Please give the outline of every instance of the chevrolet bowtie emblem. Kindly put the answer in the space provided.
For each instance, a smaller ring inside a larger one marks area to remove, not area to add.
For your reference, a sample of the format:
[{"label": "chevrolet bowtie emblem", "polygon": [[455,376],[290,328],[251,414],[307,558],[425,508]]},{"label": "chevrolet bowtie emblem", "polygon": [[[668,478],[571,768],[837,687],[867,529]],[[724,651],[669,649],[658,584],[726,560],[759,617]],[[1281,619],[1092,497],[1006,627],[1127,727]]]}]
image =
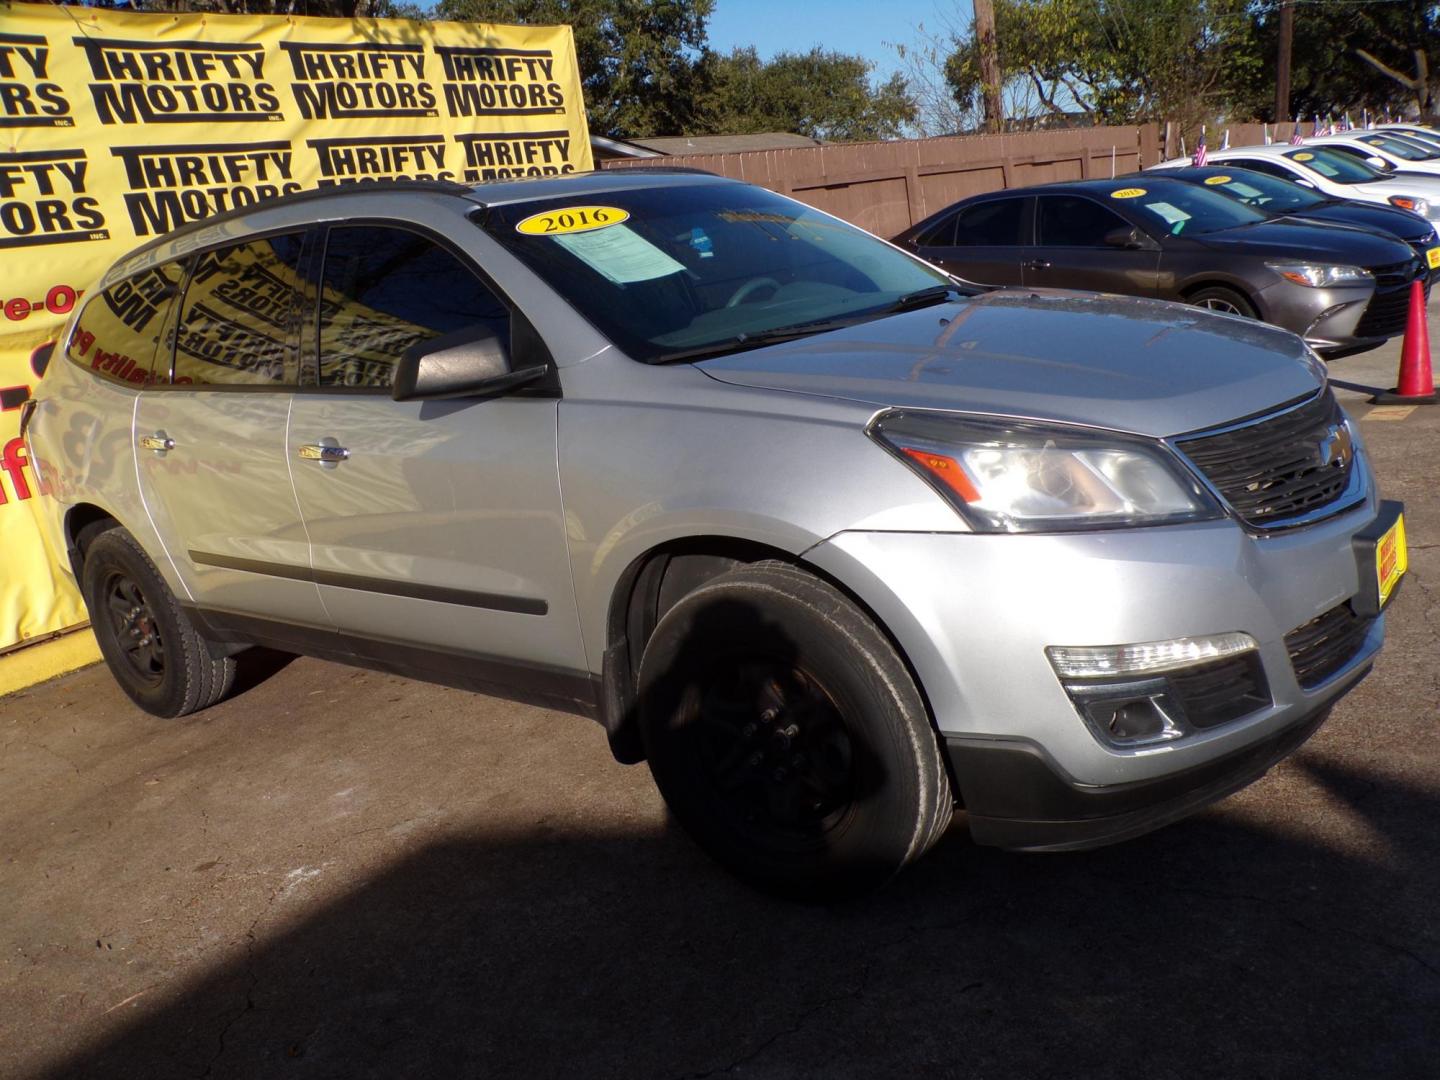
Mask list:
[{"label": "chevrolet bowtie emblem", "polygon": [[1354,453],[1353,440],[1347,425],[1340,423],[1331,426],[1318,445],[1319,462],[1322,467],[1327,465],[1342,469],[1349,465]]}]

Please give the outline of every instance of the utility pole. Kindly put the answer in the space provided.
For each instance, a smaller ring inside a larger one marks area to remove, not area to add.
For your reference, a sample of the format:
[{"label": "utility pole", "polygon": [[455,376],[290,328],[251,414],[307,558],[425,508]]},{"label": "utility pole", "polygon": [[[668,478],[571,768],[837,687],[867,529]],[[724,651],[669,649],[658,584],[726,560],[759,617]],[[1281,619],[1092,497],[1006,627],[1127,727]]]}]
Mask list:
[{"label": "utility pole", "polygon": [[1290,91],[1293,24],[1294,13],[1293,0],[1280,0],[1279,46],[1276,77],[1275,117],[1277,123],[1293,119],[1290,110]]},{"label": "utility pole", "polygon": [[990,133],[1000,133],[1003,119],[1003,108],[1001,94],[1001,78],[998,60],[993,5],[992,0],[974,0],[974,24],[980,59],[986,131]]}]

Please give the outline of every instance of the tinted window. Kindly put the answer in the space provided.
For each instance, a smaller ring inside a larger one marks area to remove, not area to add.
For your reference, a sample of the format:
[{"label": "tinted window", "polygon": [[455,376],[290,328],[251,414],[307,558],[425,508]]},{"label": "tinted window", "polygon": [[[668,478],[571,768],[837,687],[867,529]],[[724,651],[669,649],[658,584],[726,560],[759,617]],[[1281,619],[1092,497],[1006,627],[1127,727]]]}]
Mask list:
[{"label": "tinted window", "polygon": [[1079,246],[1104,247],[1104,235],[1117,228],[1131,228],[1130,224],[1117,214],[1089,199],[1073,196],[1046,196],[1040,198],[1038,223],[1039,243],[1045,246]]},{"label": "tinted window", "polygon": [[388,388],[393,384],[395,367],[404,352],[413,345],[464,329],[483,328],[509,342],[509,312],[503,303],[454,255],[419,234],[392,227],[333,227],[326,242],[321,302],[319,385]]},{"label": "tinted window", "polygon": [[178,385],[203,386],[295,386],[298,382],[297,352],[294,346],[296,323],[294,295],[303,236],[297,233],[263,239],[198,255],[176,330],[173,382]]},{"label": "tinted window", "polygon": [[1434,150],[1407,138],[1378,135],[1362,136],[1360,140],[1368,145],[1380,148],[1404,160],[1433,160],[1440,156]]},{"label": "tinted window", "polygon": [[1164,233],[1174,236],[1204,234],[1267,220],[1264,213],[1218,194],[1206,186],[1161,180],[1152,182],[1145,179],[1143,187],[1117,188],[1111,197],[1121,197],[1130,211],[1138,215],[1153,233]]},{"label": "tinted window", "polygon": [[1025,203],[1025,199],[1005,199],[983,203],[966,209],[957,216],[958,227],[954,243],[960,246],[973,245],[1008,246],[1021,244],[1022,213]]},{"label": "tinted window", "polygon": [[174,262],[152,268],[109,287],[86,302],[66,345],[68,359],[112,381],[145,386],[153,381],[152,370],[159,340],[184,277],[183,262]]},{"label": "tinted window", "polygon": [[948,215],[918,236],[915,241],[916,245],[923,247],[948,246],[953,245],[956,225],[956,215]]},{"label": "tinted window", "polygon": [[1274,177],[1294,181],[1295,173],[1285,166],[1274,162],[1260,159],[1245,159],[1228,159],[1220,164],[1222,168],[1232,166]]},{"label": "tinted window", "polygon": [[1213,191],[1249,205],[1271,212],[1286,213],[1312,208],[1327,201],[1309,189],[1244,169],[1234,169],[1215,173],[1204,178],[1203,183]]}]

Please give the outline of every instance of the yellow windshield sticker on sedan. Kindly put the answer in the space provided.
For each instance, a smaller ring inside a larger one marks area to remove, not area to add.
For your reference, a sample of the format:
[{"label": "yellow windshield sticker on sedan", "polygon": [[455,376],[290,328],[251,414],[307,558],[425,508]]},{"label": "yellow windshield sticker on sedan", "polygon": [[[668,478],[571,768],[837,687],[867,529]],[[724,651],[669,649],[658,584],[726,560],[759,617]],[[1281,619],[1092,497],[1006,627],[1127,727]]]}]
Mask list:
[{"label": "yellow windshield sticker on sedan", "polygon": [[552,236],[587,232],[612,226],[626,221],[630,216],[628,212],[620,208],[605,206],[575,206],[533,215],[522,220],[515,227],[517,232],[529,235]]},{"label": "yellow windshield sticker on sedan", "polygon": [[1230,182],[1233,178],[1228,175],[1217,175],[1205,179],[1203,184],[1212,186],[1225,184]]},{"label": "yellow windshield sticker on sedan", "polygon": [[1146,189],[1140,188],[1126,188],[1117,190],[1111,193],[1110,197],[1117,199],[1127,199],[1140,197],[1146,194]]},{"label": "yellow windshield sticker on sedan", "polygon": [[1293,160],[1303,162],[1313,160],[1315,156],[1311,153],[1306,152],[1302,152],[1291,155]]}]

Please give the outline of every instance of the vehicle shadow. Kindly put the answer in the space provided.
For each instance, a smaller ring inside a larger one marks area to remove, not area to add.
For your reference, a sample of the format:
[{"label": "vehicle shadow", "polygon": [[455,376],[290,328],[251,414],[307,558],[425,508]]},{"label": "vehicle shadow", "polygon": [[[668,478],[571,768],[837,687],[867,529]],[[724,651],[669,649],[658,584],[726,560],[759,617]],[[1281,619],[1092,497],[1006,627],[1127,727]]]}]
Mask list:
[{"label": "vehicle shadow", "polygon": [[1440,1047],[1440,945],[1434,927],[1440,800],[1431,792],[1328,760],[1309,747],[1265,782],[1335,803],[1314,831],[1292,836],[1245,823],[1245,801],[1118,847],[1072,856],[1018,856],[975,848],[959,829],[882,893],[830,909],[786,904],[749,891],[717,870],[677,833],[544,832],[430,844],[275,936],[254,939],[243,959],[215,970],[107,1037],[52,1064],[45,1077],[705,1077],[723,1074],[769,1077],[1431,1077]]}]

